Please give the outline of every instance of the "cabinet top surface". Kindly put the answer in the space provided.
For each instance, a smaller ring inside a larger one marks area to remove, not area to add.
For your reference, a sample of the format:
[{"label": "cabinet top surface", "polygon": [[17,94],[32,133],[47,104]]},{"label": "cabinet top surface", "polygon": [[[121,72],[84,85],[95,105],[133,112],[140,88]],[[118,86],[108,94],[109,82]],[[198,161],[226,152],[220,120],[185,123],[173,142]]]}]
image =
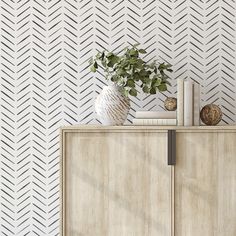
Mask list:
[{"label": "cabinet top surface", "polygon": [[92,125],[73,125],[71,126],[67,126],[61,127],[62,132],[63,131],[79,131],[83,132],[90,131],[90,132],[97,131],[133,131],[160,131],[175,130],[178,132],[184,131],[182,132],[195,131],[199,132],[210,131],[217,131],[215,132],[222,131],[231,131],[236,132],[236,125],[215,126],[188,126],[190,127],[182,126],[136,126],[130,125],[116,126],[112,126]]}]

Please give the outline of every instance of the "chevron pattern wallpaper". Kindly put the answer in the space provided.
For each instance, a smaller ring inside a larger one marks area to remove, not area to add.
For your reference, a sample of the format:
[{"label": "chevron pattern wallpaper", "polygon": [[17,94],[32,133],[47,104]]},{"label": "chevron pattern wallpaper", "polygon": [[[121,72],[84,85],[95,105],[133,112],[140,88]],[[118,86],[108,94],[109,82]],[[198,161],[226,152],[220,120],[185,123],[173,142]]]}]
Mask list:
[{"label": "chevron pattern wallpaper", "polygon": [[168,96],[176,96],[176,78],[192,78],[202,85],[202,105],[213,102],[220,104],[224,113],[223,123],[232,123],[236,121],[235,101],[236,97],[236,44],[236,0],[231,0],[0,0],[0,69],[1,73],[0,90],[0,132],[1,138],[0,153],[0,236],[23,235],[59,235],[59,132],[58,128],[63,125],[97,123],[93,105],[94,99],[106,83],[102,74],[90,74],[88,59],[97,52],[106,49],[118,52],[125,46],[139,42],[148,52],[146,60],[158,59],[173,64],[174,73],[170,74],[172,86],[168,91],[155,97],[140,95],[132,101],[132,107],[129,117],[129,122],[137,109],[163,109],[163,100]]}]

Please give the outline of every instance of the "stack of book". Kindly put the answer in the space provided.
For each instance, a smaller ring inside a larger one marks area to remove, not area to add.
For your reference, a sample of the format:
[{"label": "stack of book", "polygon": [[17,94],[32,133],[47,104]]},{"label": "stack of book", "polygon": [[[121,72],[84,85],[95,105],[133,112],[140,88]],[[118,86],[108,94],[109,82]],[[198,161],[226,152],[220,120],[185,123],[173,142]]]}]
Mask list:
[{"label": "stack of book", "polygon": [[199,126],[200,124],[200,85],[192,80],[188,80],[178,79],[177,82],[177,125],[180,126]]},{"label": "stack of book", "polygon": [[138,111],[136,112],[136,116],[133,120],[133,124],[136,125],[169,125],[167,126],[177,125],[177,122],[176,111]]}]

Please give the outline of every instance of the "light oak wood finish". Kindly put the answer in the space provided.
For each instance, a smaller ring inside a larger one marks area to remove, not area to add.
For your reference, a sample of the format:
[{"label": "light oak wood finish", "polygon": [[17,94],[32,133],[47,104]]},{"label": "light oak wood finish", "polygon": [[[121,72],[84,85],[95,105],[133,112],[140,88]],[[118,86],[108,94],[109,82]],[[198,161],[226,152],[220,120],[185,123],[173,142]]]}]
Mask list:
[{"label": "light oak wood finish", "polygon": [[177,156],[174,179],[175,189],[175,198],[174,202],[175,208],[175,236],[197,236],[201,235],[208,236],[236,236],[236,133],[234,129],[233,133],[222,132],[209,133],[177,133]]},{"label": "light oak wood finish", "polygon": [[128,131],[139,132],[145,130],[153,132],[158,132],[162,131],[165,132],[168,130],[174,129],[178,132],[230,132],[235,132],[236,130],[236,125],[215,126],[191,126],[187,127],[183,126],[135,126],[131,125],[117,126],[110,126],[82,125],[75,125],[73,126],[66,126],[61,128],[62,132],[68,132],[66,131],[75,132],[121,132]]},{"label": "light oak wood finish", "polygon": [[[62,128],[61,142],[62,160],[62,173],[61,177],[62,187],[62,236],[189,236],[236,236],[236,126],[193,127],[153,126],[117,126],[113,127],[95,126],[71,126]],[[175,167],[167,166],[167,133],[168,129],[175,129],[177,136],[177,158]]]},{"label": "light oak wood finish", "polygon": [[154,131],[151,129],[115,129],[106,128],[98,129],[80,127],[76,129],[62,129],[62,136],[63,198],[63,221],[62,228],[63,236],[171,236],[171,182],[172,178],[171,173],[171,167],[167,165],[167,131]]}]

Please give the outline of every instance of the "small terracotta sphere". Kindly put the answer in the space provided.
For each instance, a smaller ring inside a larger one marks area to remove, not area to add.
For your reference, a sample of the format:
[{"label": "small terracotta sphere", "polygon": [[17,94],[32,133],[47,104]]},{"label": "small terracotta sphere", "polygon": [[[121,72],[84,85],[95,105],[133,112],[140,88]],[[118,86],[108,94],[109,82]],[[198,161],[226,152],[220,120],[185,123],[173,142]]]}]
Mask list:
[{"label": "small terracotta sphere", "polygon": [[203,123],[207,125],[212,126],[217,125],[221,120],[223,115],[221,110],[220,107],[214,104],[209,104],[205,106],[204,106],[201,111],[200,113],[200,117]]},{"label": "small terracotta sphere", "polygon": [[164,108],[165,106],[166,110],[171,111],[175,111],[177,108],[177,99],[173,97],[168,97],[164,102]]}]

